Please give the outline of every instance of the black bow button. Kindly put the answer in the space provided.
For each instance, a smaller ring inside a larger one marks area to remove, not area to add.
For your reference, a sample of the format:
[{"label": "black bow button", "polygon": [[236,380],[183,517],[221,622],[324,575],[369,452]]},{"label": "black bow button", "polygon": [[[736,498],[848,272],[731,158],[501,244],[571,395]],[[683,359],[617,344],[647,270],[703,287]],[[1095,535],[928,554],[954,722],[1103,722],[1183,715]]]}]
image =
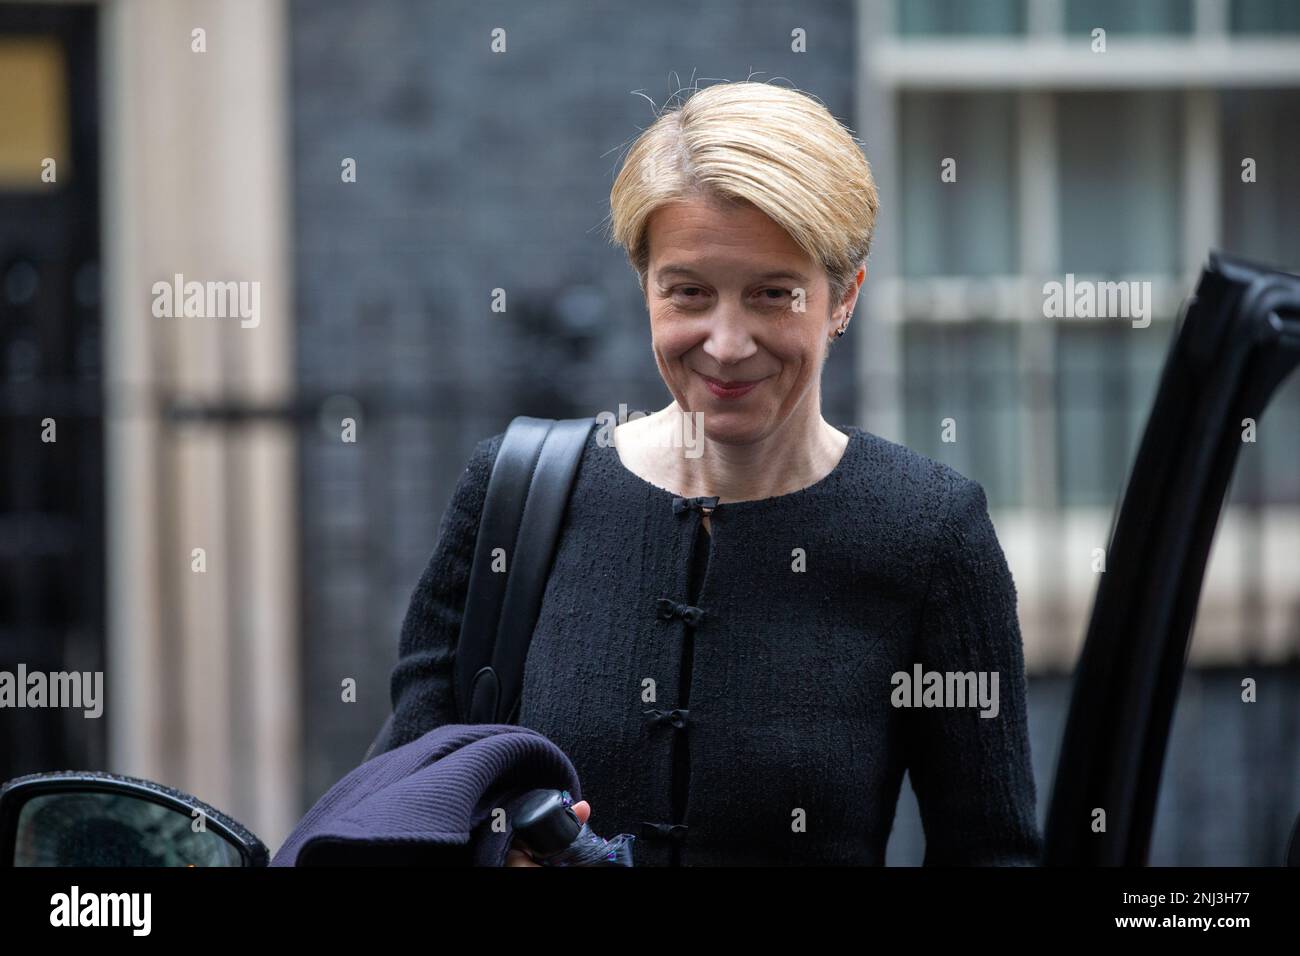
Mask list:
[{"label": "black bow button", "polygon": [[643,820],[640,825],[641,837],[649,839],[660,839],[679,844],[684,841],[688,827],[683,824],[674,824],[654,823]]},{"label": "black bow button", "polygon": [[703,515],[709,515],[718,507],[719,496],[702,496],[689,498],[679,497],[673,497],[673,514],[679,514],[697,508]]},{"label": "black bow button", "polygon": [[675,709],[668,711],[658,709],[644,710],[644,714],[653,715],[653,723],[668,722],[678,729],[683,729],[686,725],[689,709]]},{"label": "black bow button", "polygon": [[667,620],[676,617],[680,617],[689,624],[693,626],[697,625],[704,619],[705,613],[704,609],[697,607],[680,603],[667,598],[660,598],[657,604],[657,617]]}]

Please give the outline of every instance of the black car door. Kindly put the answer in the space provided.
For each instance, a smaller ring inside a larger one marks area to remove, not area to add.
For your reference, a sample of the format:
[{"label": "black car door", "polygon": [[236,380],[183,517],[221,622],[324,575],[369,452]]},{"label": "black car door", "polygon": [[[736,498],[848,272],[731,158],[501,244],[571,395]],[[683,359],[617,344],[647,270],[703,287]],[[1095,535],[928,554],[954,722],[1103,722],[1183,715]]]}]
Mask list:
[{"label": "black car door", "polygon": [[[1045,865],[1146,865],[1164,757],[1210,547],[1241,443],[1242,419],[1258,419],[1280,384],[1300,361],[1300,277],[1213,252],[1176,330],[1162,371],[1159,387],[1111,538],[1075,680],[1045,834]],[[1105,832],[1097,830],[1098,809],[1105,811]]]}]

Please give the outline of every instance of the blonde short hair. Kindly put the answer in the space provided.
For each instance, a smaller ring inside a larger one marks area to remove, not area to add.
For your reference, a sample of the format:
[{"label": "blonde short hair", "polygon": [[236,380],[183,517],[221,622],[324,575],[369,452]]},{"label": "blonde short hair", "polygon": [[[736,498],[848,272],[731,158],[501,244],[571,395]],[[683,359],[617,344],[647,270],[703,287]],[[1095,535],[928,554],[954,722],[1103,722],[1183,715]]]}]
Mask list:
[{"label": "blonde short hair", "polygon": [[663,204],[689,199],[747,201],[773,219],[828,274],[833,306],[843,299],[868,254],[878,208],[877,188],[859,141],[833,117],[823,104],[802,92],[758,81],[718,83],[695,91],[674,108],[663,112],[631,145],[611,190],[610,239],[624,249],[645,293],[649,260],[647,225],[650,215]]}]

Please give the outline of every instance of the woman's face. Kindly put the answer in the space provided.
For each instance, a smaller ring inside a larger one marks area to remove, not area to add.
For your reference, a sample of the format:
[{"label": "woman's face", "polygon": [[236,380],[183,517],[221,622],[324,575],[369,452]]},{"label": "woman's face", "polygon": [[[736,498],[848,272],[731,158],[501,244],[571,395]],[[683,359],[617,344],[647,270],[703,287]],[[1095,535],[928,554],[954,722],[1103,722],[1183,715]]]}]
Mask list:
[{"label": "woman's face", "polygon": [[[766,438],[791,419],[811,427],[820,413],[820,375],[829,339],[856,298],[856,283],[845,302],[832,309],[826,272],[778,225],[751,204],[725,204],[699,199],[659,207],[648,220],[649,264],[646,285],[654,354],[660,373],[681,410],[703,413],[708,438],[728,444],[747,444]],[[795,308],[802,294],[803,312]]]}]

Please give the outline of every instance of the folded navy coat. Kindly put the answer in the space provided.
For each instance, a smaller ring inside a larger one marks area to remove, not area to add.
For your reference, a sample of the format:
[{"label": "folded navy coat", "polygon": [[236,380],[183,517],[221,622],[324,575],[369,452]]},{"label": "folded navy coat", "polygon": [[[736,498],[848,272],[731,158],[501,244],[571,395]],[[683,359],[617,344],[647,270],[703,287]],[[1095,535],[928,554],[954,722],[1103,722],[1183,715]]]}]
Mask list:
[{"label": "folded navy coat", "polygon": [[[528,728],[503,724],[444,724],[399,747],[376,756],[358,766],[330,788],[305,815],[272,859],[271,866],[398,864],[466,866],[503,866],[512,837],[515,804],[536,788],[568,790],[575,802],[581,799],[578,776],[568,757],[544,735]],[[498,817],[505,825],[498,831],[492,824]]]}]

